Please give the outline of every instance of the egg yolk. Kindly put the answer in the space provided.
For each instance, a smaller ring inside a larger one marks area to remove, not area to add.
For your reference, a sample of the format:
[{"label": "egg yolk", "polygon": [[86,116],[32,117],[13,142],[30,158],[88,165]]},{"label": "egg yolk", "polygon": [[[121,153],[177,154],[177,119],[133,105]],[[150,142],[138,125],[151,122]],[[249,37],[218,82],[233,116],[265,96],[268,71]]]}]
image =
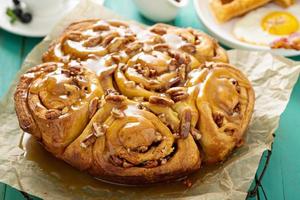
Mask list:
[{"label": "egg yolk", "polygon": [[288,35],[298,31],[299,27],[299,23],[296,17],[291,14],[287,12],[277,11],[275,11],[268,14],[262,19],[261,24],[263,30],[271,34],[276,35]]}]

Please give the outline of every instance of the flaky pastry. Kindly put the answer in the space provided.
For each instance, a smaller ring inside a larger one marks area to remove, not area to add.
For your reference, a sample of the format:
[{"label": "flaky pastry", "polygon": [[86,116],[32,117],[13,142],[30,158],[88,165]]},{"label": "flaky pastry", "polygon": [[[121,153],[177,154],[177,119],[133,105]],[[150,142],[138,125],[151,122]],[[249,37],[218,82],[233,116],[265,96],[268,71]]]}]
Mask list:
[{"label": "flaky pastry", "polygon": [[210,6],[213,13],[219,22],[225,22],[233,18],[244,14],[251,10],[252,10],[266,4],[272,0],[211,0],[210,2]]}]

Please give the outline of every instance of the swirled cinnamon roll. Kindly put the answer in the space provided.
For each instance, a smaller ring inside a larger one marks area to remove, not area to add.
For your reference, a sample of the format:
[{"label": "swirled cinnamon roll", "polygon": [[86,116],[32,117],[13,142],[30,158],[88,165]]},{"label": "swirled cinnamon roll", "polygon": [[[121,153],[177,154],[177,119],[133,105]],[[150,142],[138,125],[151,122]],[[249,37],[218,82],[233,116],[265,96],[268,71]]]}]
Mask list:
[{"label": "swirled cinnamon roll", "polygon": [[239,70],[228,64],[220,63],[206,63],[202,69],[197,69],[191,72],[189,81],[187,82],[187,86],[196,86],[200,87],[196,102],[200,117],[199,122],[200,131],[202,136],[201,141],[201,146],[204,152],[204,158],[206,163],[213,163],[225,160],[225,159],[234,148],[240,146],[243,142],[243,136],[251,118],[254,106],[254,91],[249,81]]},{"label": "swirled cinnamon roll", "polygon": [[234,148],[242,144],[243,136],[251,118],[254,102],[254,93],[250,83],[240,71],[227,63],[228,59],[225,51],[210,37],[196,30],[179,28],[161,24],[146,28],[120,21],[91,19],[71,24],[58,39],[53,42],[43,57],[45,63],[32,68],[21,77],[15,95],[15,106],[21,128],[38,138],[48,151],[77,168],[86,171],[100,179],[113,182],[129,184],[143,184],[159,182],[183,177],[200,168],[202,163],[216,163],[225,160]]},{"label": "swirled cinnamon roll", "polygon": [[228,62],[227,54],[218,44],[215,39],[201,32],[190,28],[188,29],[179,28],[163,24],[158,24],[153,26],[148,29],[144,29],[136,25],[127,23],[122,21],[110,20],[104,20],[92,19],[73,23],[65,30],[61,37],[52,43],[49,49],[43,56],[43,61],[55,61],[66,62],[79,59],[84,60],[97,57],[104,57],[107,55],[115,56],[116,51],[118,56],[113,60],[123,61],[119,58],[127,59],[139,52],[147,52],[157,48],[161,50],[169,46],[173,49],[192,56],[192,59],[196,59],[202,63],[206,61],[213,61]]},{"label": "swirled cinnamon roll", "polygon": [[191,134],[185,138],[176,138],[168,127],[160,119],[141,104],[127,99],[125,96],[110,92],[102,100],[100,108],[83,132],[66,150],[63,157],[71,164],[79,168],[88,170],[94,175],[106,180],[122,183],[129,183],[133,184],[157,182],[180,177],[200,168],[200,154]]},{"label": "swirled cinnamon roll", "polygon": [[50,152],[58,155],[63,151],[64,147],[68,146],[74,139],[80,135],[82,131],[96,111],[93,104],[97,103],[99,96],[104,93],[95,74],[86,68],[72,63],[66,66],[62,63],[51,63],[45,63],[30,69],[21,77],[15,93],[15,106],[19,119],[20,125],[23,130],[32,134],[40,140]]}]

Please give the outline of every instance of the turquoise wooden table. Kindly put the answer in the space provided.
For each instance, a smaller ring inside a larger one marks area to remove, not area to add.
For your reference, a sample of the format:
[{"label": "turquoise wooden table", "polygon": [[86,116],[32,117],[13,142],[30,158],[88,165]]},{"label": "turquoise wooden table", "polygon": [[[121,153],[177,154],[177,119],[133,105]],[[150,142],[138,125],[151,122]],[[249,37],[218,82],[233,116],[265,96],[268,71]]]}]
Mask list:
[{"label": "turquoise wooden table", "polygon": [[[279,200],[283,199],[287,200],[300,198],[300,116],[300,81],[299,78],[287,107],[280,120],[280,125],[276,133],[275,141],[273,146],[273,150],[269,165],[262,180],[262,184],[268,198],[272,200]],[[30,38],[17,36],[0,29],[0,99],[6,93],[20,66],[25,57],[30,51],[43,38]],[[129,19],[133,19],[149,25],[154,24],[140,15],[131,0],[107,0],[104,5],[115,11],[119,14]],[[192,1],[190,1],[189,5],[179,13],[177,17],[171,24],[184,27],[188,26],[206,31],[198,19],[193,6]],[[19,200],[26,199],[20,192],[4,184],[0,183],[0,200]],[[260,166],[257,173],[260,174],[264,165],[266,155],[264,155]],[[300,56],[291,58],[300,62]],[[260,194],[262,194],[262,189],[260,188]],[[37,199],[35,196],[30,198]]]}]

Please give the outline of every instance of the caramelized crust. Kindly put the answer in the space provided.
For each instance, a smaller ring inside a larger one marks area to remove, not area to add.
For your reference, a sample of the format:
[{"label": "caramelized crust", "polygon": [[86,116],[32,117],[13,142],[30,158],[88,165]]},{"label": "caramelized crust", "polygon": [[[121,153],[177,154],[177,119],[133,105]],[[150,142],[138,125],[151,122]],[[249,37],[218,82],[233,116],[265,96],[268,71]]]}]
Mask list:
[{"label": "caramelized crust", "polygon": [[242,138],[251,117],[254,101],[254,94],[249,82],[240,71],[229,65],[226,53],[214,39],[201,32],[191,29],[184,29],[162,24],[158,24],[146,29],[120,21],[107,21],[92,19],[71,24],[59,38],[53,42],[43,57],[44,64],[32,68],[20,78],[15,95],[15,106],[21,128],[38,138],[48,151],[75,167],[88,172],[95,177],[108,181],[127,184],[147,184],[181,178],[200,168],[202,161],[206,163],[215,163],[224,160],[236,146],[241,145]]},{"label": "caramelized crust", "polygon": [[276,3],[281,6],[286,8],[294,4],[296,2],[293,0],[275,0]]},{"label": "caramelized crust", "polygon": [[219,22],[225,22],[233,18],[244,14],[254,9],[266,4],[272,0],[211,0],[210,3],[210,7],[216,18]]}]

